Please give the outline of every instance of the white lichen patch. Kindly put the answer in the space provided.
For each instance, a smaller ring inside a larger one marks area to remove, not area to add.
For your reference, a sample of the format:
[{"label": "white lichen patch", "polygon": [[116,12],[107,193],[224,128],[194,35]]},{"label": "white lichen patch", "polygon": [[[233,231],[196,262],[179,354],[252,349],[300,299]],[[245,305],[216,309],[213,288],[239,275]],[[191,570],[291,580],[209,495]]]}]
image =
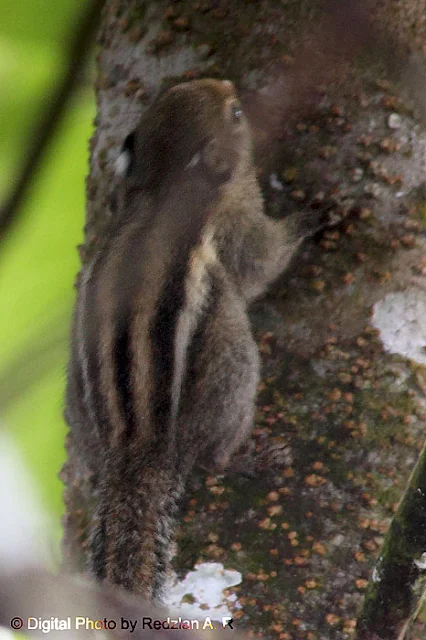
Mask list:
[{"label": "white lichen patch", "polygon": [[269,177],[269,183],[271,187],[271,189],[273,189],[276,191],[284,191],[284,186],[283,188],[282,182],[279,181],[276,173],[272,173]]},{"label": "white lichen patch", "polygon": [[283,184],[278,180],[277,175],[276,173],[272,173],[270,176],[269,181],[271,188],[275,190],[280,192],[284,190]]},{"label": "white lichen patch", "polygon": [[222,621],[222,617],[233,617],[227,604],[233,601],[233,607],[237,606],[235,595],[226,599],[223,590],[241,583],[242,575],[238,571],[225,569],[221,563],[201,563],[195,567],[194,571],[189,572],[182,581],[175,580],[168,588],[165,605],[177,615],[187,619],[202,619],[209,617],[213,620]]},{"label": "white lichen patch", "polygon": [[402,119],[400,115],[396,113],[391,113],[388,119],[388,127],[391,129],[398,129],[401,127],[402,123]]},{"label": "white lichen patch", "polygon": [[426,292],[416,286],[404,291],[392,293],[375,304],[372,321],[374,326],[379,330],[381,339],[386,350],[392,353],[407,357],[421,364],[426,365]]},{"label": "white lichen patch", "polygon": [[418,569],[423,570],[425,570],[426,568],[426,553],[423,553],[419,559],[414,561],[414,563]]},{"label": "white lichen patch", "polygon": [[381,581],[381,577],[379,571],[377,567],[374,567],[371,578],[374,584]]}]

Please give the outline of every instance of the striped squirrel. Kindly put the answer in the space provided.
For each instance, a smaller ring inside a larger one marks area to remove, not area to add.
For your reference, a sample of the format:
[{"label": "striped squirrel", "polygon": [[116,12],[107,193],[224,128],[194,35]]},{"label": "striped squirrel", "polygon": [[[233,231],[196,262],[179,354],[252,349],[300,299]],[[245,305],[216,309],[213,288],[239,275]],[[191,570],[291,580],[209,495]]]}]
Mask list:
[{"label": "striped squirrel", "polygon": [[246,309],[287,266],[303,238],[323,226],[320,212],[295,213],[278,222],[266,216],[252,156],[250,128],[231,82],[206,79],[179,84],[165,92],[146,112],[135,132],[127,136],[120,162],[122,173],[118,208],[103,247],[83,269],[75,309],[66,398],[66,415],[74,445],[93,473],[96,504],[89,540],[89,571],[97,577],[158,602],[162,599],[177,506],[195,464],[216,472],[225,469],[231,456],[251,433],[259,371],[259,360]]}]

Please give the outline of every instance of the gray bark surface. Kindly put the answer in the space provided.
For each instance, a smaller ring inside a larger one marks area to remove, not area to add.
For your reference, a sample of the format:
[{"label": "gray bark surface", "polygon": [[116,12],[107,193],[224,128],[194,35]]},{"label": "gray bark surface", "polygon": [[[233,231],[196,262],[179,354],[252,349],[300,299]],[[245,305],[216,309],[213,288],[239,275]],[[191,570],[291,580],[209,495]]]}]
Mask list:
[{"label": "gray bark surface", "polygon": [[[235,612],[238,626],[272,639],[339,640],[352,637],[367,584],[397,504],[423,446],[426,411],[426,354],[422,344],[401,346],[400,335],[412,334],[421,308],[426,309],[425,200],[426,132],[420,117],[424,94],[418,82],[426,24],[424,2],[393,1],[379,2],[372,31],[358,10],[341,20],[331,4],[286,1],[146,2],[139,0],[109,0],[104,10],[99,42],[97,87],[97,130],[91,144],[91,172],[87,184],[88,200],[86,244],[82,248],[83,261],[102,238],[102,232],[112,213],[110,204],[114,189],[113,166],[123,139],[162,87],[181,79],[209,75],[234,79],[242,95],[255,130],[260,176],[269,213],[277,216],[331,202],[338,225],[305,243],[291,269],[252,310],[252,320],[263,360],[263,378],[253,439],[259,469],[254,478],[196,476],[182,518],[175,567],[179,571],[189,570],[198,559],[218,561],[243,573],[243,583],[235,588],[242,608]],[[62,474],[66,485],[65,548],[68,561],[85,563],[85,525],[93,507],[92,482],[68,441],[68,461]],[[424,637],[425,627],[419,617],[411,638]],[[386,339],[374,326],[387,327]],[[382,38],[375,54],[376,33]]]}]

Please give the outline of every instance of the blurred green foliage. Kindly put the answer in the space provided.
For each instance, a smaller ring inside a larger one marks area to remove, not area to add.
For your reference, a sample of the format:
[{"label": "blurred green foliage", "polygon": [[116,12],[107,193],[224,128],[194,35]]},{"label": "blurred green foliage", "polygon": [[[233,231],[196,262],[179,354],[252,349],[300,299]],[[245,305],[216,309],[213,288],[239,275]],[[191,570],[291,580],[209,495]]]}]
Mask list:
[{"label": "blurred green foliage", "polygon": [[[19,222],[0,246],[0,403],[1,421],[15,439],[38,482],[44,504],[59,525],[59,516],[62,511],[62,486],[57,475],[65,457],[64,447],[65,427],[62,414],[69,322],[74,296],[73,283],[80,264],[75,246],[81,242],[84,219],[84,179],[88,169],[88,140],[91,134],[95,109],[93,92],[88,87],[80,89],[73,99],[58,133],[48,150],[23,209]],[[0,163],[0,199],[6,197],[26,150],[25,143],[42,109],[47,105],[52,88],[63,70],[65,50],[64,44],[85,4],[71,0],[21,0],[14,2],[0,0],[0,85],[2,89],[0,101]]]}]

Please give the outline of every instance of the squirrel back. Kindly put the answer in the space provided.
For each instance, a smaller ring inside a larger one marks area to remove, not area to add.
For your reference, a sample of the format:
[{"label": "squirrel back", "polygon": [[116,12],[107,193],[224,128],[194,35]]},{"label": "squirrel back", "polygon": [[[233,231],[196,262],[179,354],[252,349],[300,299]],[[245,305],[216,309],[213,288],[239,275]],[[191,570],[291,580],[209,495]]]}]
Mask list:
[{"label": "squirrel back", "polygon": [[159,602],[161,598],[170,560],[170,548],[177,508],[194,464],[221,471],[248,436],[252,426],[260,364],[247,313],[247,306],[287,265],[305,235],[299,231],[307,216],[276,221],[266,217],[252,159],[250,130],[232,84],[228,81],[202,80],[178,85],[165,93],[146,113],[136,131],[126,138],[124,172],[119,200],[120,208],[101,249],[83,270],[76,306],[68,378],[66,415],[74,442],[94,474],[94,489],[97,506],[91,523],[89,571],[97,577]]}]

